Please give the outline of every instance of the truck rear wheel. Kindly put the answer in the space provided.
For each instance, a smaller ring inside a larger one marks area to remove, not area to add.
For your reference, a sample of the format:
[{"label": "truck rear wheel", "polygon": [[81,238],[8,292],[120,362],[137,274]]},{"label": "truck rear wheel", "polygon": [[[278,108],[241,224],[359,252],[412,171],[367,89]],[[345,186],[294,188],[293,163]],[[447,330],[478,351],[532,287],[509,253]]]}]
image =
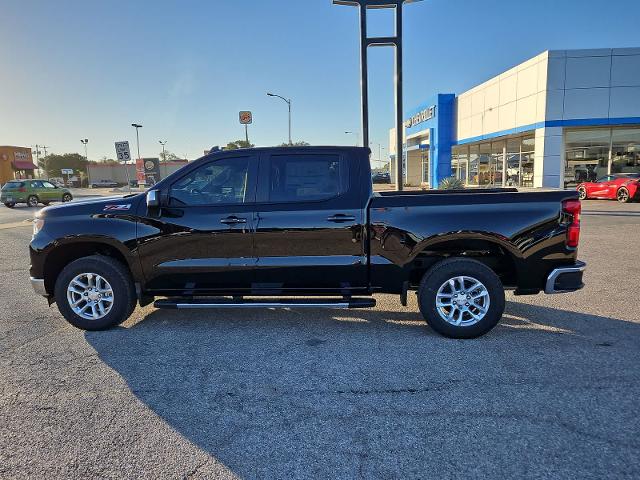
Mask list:
[{"label": "truck rear wheel", "polygon": [[111,258],[99,254],[87,257],[83,257],[68,264],[58,276],[55,287],[55,300],[61,313],[70,324],[85,330],[102,330],[112,327],[121,323],[129,317],[135,307],[136,297],[134,285],[127,269],[119,262]]},{"label": "truck rear wheel", "polygon": [[418,301],[420,310],[427,323],[438,333],[451,338],[475,338],[488,332],[499,322],[504,310],[505,303],[503,286],[498,276],[487,266],[475,260],[456,258],[451,258],[437,263],[424,274],[418,292]]}]

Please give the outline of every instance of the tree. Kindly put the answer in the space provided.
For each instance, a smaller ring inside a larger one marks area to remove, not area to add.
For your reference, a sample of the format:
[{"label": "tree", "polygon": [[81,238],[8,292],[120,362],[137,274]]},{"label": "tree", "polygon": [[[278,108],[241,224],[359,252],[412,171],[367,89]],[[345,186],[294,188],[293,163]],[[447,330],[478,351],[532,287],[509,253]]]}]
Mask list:
[{"label": "tree", "polygon": [[251,148],[255,146],[255,145],[250,143],[245,140],[235,140],[237,141],[229,142],[225,148],[227,150],[233,150],[243,148]]},{"label": "tree", "polygon": [[281,144],[280,147],[291,147],[304,146],[308,146],[311,144],[303,140],[299,140],[301,141],[293,142],[292,144],[284,143]]},{"label": "tree", "polygon": [[165,149],[164,154],[161,152],[158,154],[160,159],[164,161],[168,161],[181,159],[176,154]]},{"label": "tree", "polygon": [[85,159],[84,156],[78,153],[67,153],[62,155],[54,154],[47,155],[46,160],[41,158],[39,167],[41,167],[44,171],[46,165],[46,173],[47,177],[57,177],[61,176],[61,169],[65,168],[74,170],[74,173],[85,172],[88,163]]}]

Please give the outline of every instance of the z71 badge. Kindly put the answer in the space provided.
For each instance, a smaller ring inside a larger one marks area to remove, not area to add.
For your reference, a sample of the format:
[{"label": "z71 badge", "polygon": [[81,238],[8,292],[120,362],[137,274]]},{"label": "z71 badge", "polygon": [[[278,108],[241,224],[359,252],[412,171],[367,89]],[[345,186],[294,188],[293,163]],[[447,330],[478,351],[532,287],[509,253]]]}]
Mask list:
[{"label": "z71 badge", "polygon": [[103,210],[104,211],[125,211],[130,209],[131,205],[129,204],[118,204],[114,205],[106,205]]}]

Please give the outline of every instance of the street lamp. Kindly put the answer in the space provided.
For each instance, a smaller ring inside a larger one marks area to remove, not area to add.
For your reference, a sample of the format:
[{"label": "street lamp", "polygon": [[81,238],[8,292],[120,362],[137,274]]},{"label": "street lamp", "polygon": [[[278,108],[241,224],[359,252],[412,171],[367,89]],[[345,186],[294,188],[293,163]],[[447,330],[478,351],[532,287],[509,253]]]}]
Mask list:
[{"label": "street lamp", "polygon": [[166,178],[166,159],[165,146],[167,142],[166,140],[162,141],[163,140],[159,140],[159,144],[163,145],[162,146],[162,154],[164,169],[164,175]]},{"label": "street lamp", "polygon": [[141,158],[140,155],[139,133],[139,128],[142,128],[143,126],[144,125],[133,123],[130,125],[136,129],[137,150],[137,158]]},{"label": "street lamp", "polygon": [[275,94],[267,92],[267,96],[280,98],[288,104],[288,127],[289,145],[292,145],[291,132],[291,99],[287,99],[282,96]]},{"label": "street lamp", "polygon": [[[402,13],[404,4],[416,2],[422,0],[333,0],[334,4],[339,5],[358,6],[360,11],[360,42],[361,64],[361,91],[362,113],[362,127],[363,145],[369,145],[368,98],[367,50],[369,46],[377,47],[390,46],[395,47],[395,99],[396,113],[395,117],[396,137],[396,190],[402,190],[403,184],[403,116],[402,43]],[[367,37],[367,9],[379,9],[382,8],[395,8],[395,36],[373,37]]]},{"label": "street lamp", "polygon": [[80,140],[83,145],[84,145],[85,151],[86,172],[87,174],[87,189],[90,185],[90,176],[89,172],[88,155],[88,144],[89,140],[85,138]]}]

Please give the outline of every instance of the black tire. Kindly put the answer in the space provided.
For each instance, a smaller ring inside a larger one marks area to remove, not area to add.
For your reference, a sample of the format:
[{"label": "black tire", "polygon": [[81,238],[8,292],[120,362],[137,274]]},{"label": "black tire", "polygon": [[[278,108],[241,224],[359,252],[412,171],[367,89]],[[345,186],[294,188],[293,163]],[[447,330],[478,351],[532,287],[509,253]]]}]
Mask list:
[{"label": "black tire", "polygon": [[15,203],[11,203],[12,202],[8,203],[4,203],[4,205],[8,208],[13,208],[15,207]]},{"label": "black tire", "polygon": [[582,200],[583,200],[587,199],[587,195],[586,188],[583,186],[582,186],[578,188],[579,199]]},{"label": "black tire", "polygon": [[65,193],[62,197],[62,202],[66,202],[64,203],[71,201],[73,198],[71,194],[67,193]]},{"label": "black tire", "polygon": [[[68,264],[58,276],[55,286],[55,299],[60,312],[68,322],[78,328],[92,331],[108,329],[121,323],[129,317],[135,308],[136,304],[136,296],[134,284],[126,267],[116,260],[102,255],[93,255],[76,260]],[[93,273],[98,274],[108,281],[112,288],[114,301],[110,311],[102,318],[95,320],[85,319],[73,311],[67,299],[67,288],[72,279],[82,273]]]},{"label": "black tire", "polygon": [[29,207],[37,207],[37,206],[39,202],[38,197],[34,195],[30,195],[27,199],[27,202],[26,202]]},{"label": "black tire", "polygon": [[622,187],[620,188],[619,188],[616,194],[616,197],[619,203],[629,203],[631,200],[628,189],[626,187]]},{"label": "black tire", "polygon": [[[452,338],[474,338],[485,334],[497,325],[503,314],[505,305],[505,296],[503,286],[498,276],[488,267],[479,261],[459,258],[450,258],[437,263],[428,270],[423,277],[418,292],[418,300],[420,311],[427,322],[434,330],[444,336]],[[471,325],[454,325],[446,321],[440,314],[436,306],[436,296],[440,288],[450,279],[460,276],[473,277],[484,285],[488,293],[489,307],[482,319]]]}]

